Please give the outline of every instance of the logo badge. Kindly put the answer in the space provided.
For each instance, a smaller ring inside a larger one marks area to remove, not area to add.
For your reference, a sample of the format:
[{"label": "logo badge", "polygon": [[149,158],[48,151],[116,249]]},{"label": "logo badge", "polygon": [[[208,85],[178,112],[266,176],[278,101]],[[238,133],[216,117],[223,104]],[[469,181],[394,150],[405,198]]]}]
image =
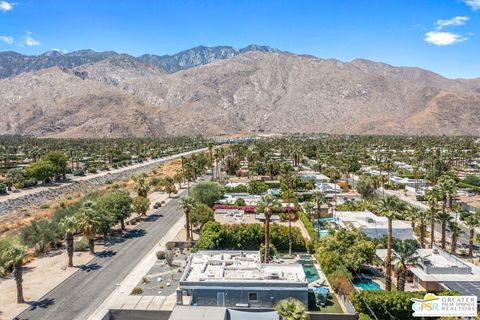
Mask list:
[{"label": "logo badge", "polygon": [[449,317],[477,317],[477,296],[437,296],[431,293],[427,293],[422,300],[414,298],[411,299],[413,303],[412,308],[414,317],[440,317],[444,316]]}]

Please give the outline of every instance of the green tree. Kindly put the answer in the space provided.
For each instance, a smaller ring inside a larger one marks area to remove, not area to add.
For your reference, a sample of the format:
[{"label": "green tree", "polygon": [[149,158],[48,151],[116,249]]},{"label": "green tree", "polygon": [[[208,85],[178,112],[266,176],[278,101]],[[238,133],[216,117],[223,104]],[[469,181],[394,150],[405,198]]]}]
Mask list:
[{"label": "green tree", "polygon": [[391,291],[391,281],[392,241],[392,220],[400,216],[400,212],[404,210],[405,206],[403,202],[400,201],[400,199],[394,196],[388,196],[383,198],[378,201],[377,208],[378,212],[379,212],[388,219],[388,224],[387,247],[387,254],[385,262],[386,275],[385,278],[385,288],[387,291]]},{"label": "green tree", "polygon": [[360,176],[356,186],[356,189],[361,196],[365,199],[370,199],[374,197],[375,195],[375,188],[373,183],[369,176]]},{"label": "green tree", "polygon": [[66,171],[66,167],[68,163],[68,159],[63,152],[59,151],[51,151],[44,155],[43,160],[49,161],[49,162],[53,164],[54,168],[54,175],[58,177],[62,176],[64,180],[65,179]]},{"label": "green tree", "polygon": [[23,185],[25,181],[25,177],[24,174],[22,170],[17,168],[12,169],[8,170],[5,176],[5,183],[9,191],[10,189],[11,191],[11,187],[15,185]]},{"label": "green tree", "polygon": [[248,193],[255,195],[260,195],[264,193],[268,190],[268,185],[264,182],[260,180],[250,180],[248,184],[248,188],[247,189]]},{"label": "green tree", "polygon": [[17,295],[17,303],[25,303],[23,292],[23,287],[22,285],[23,281],[22,262],[25,257],[27,252],[25,247],[17,245],[13,245],[5,251],[2,255],[2,260],[6,268],[13,267],[13,275],[16,283]]},{"label": "green tree", "polygon": [[450,213],[442,211],[437,211],[436,218],[437,221],[441,223],[441,248],[445,250],[446,242],[446,236],[447,226],[449,222],[453,219]]},{"label": "green tree", "polygon": [[270,234],[270,220],[271,216],[274,211],[278,211],[281,209],[281,205],[275,197],[269,196],[262,196],[262,200],[257,204],[256,211],[259,213],[263,213],[265,217],[264,224],[265,231],[264,252],[264,260],[263,258],[264,263],[269,263],[269,256]]},{"label": "green tree", "polygon": [[54,174],[56,169],[54,165],[49,161],[45,160],[40,160],[36,162],[27,167],[25,171],[26,175],[32,178],[46,182],[50,181],[51,178]]},{"label": "green tree", "polygon": [[196,202],[205,204],[211,207],[215,202],[223,197],[223,192],[224,192],[223,188],[219,183],[211,181],[202,181],[197,184],[192,188],[191,195]]},{"label": "green tree", "polygon": [[192,240],[191,220],[192,218],[191,216],[192,212],[196,206],[197,205],[195,199],[192,198],[194,197],[185,197],[181,198],[177,205],[177,209],[183,210],[185,214],[185,218],[186,222],[185,226],[186,232],[186,239],[187,241]]},{"label": "green tree", "polygon": [[480,225],[480,211],[476,211],[478,212],[476,214],[472,214],[466,217],[465,219],[465,223],[467,227],[469,230],[469,246],[468,255],[471,259],[473,256],[473,251],[475,235],[475,228],[479,227]]},{"label": "green tree", "polygon": [[125,225],[124,220],[130,217],[133,211],[132,208],[132,199],[129,194],[128,191],[119,189],[112,192],[109,192],[102,196],[97,202],[97,207],[103,214],[112,216],[115,218],[114,221],[119,221],[121,225],[121,230],[125,230]]},{"label": "green tree", "polygon": [[65,238],[67,249],[68,263],[68,267],[73,267],[73,263],[74,243],[74,232],[76,232],[77,226],[77,222],[74,216],[67,216],[61,220],[60,225],[64,231],[65,233]]},{"label": "green tree", "polygon": [[77,225],[79,230],[83,232],[84,236],[88,239],[89,246],[89,250],[90,254],[95,254],[94,243],[96,236],[97,231],[102,226],[102,220],[96,209],[96,203],[92,201],[85,201],[80,208],[76,215]]},{"label": "green tree", "polygon": [[147,210],[148,211],[150,204],[150,200],[147,198],[142,196],[138,196],[134,198],[132,205],[133,211],[139,215],[142,216],[146,215]]},{"label": "green tree", "polygon": [[280,301],[278,303],[275,307],[275,309],[280,317],[285,320],[306,320],[307,318],[305,307],[302,302],[296,299],[292,298],[288,298]]},{"label": "green tree", "polygon": [[198,205],[194,207],[191,213],[191,223],[193,227],[198,228],[199,231],[201,231],[203,227],[207,222],[215,220],[214,219],[214,213],[212,209],[206,205],[204,204],[198,204]]},{"label": "green tree", "polygon": [[455,255],[456,253],[457,242],[460,235],[462,235],[464,232],[460,226],[458,222],[454,221],[450,221],[448,225],[448,230],[451,234],[451,247],[450,252]]},{"label": "green tree", "polygon": [[407,266],[416,264],[419,258],[417,254],[418,243],[412,239],[409,239],[401,241],[395,241],[393,246],[395,251],[395,256],[393,260],[397,271],[397,289],[401,291],[405,290],[406,277],[407,271]]}]

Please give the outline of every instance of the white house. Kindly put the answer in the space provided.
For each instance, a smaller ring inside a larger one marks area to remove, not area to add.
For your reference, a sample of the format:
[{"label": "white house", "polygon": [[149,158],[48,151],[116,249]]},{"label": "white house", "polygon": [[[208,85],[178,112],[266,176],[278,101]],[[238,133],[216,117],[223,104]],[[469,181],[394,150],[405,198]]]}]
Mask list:
[{"label": "white house", "polygon": [[[345,227],[352,227],[360,231],[369,238],[379,238],[388,235],[388,219],[385,217],[378,216],[369,211],[334,211],[334,216],[339,222],[340,226]],[[413,231],[410,225],[400,220],[393,220],[392,225],[392,233],[393,237],[403,240],[413,238]]]}]

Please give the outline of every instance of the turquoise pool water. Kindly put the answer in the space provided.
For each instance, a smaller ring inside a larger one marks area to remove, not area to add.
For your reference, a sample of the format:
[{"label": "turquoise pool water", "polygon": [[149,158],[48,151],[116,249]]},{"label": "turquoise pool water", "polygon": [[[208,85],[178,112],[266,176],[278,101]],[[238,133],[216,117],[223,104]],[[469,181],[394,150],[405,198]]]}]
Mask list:
[{"label": "turquoise pool water", "polygon": [[320,278],[318,273],[314,265],[312,264],[303,264],[302,266],[308,282],[309,283],[313,282],[319,279]]},{"label": "turquoise pool water", "polygon": [[367,278],[354,278],[352,281],[355,287],[362,288],[360,289],[367,290],[376,291],[381,290],[381,288],[379,284],[375,282],[371,279]]},{"label": "turquoise pool water", "polygon": [[328,230],[320,230],[320,237],[324,237],[330,235]]}]

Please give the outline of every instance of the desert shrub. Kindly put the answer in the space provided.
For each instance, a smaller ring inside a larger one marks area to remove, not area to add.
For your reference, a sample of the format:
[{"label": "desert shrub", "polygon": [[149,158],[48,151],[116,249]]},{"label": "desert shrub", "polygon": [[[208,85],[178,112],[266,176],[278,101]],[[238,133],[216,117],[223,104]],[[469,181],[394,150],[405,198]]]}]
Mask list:
[{"label": "desert shrub", "polygon": [[40,220],[36,221],[34,220],[29,225],[24,227],[21,231],[20,239],[23,244],[29,247],[33,248],[38,252],[43,253],[48,252],[51,248],[56,246],[63,238],[63,233],[61,229],[57,223],[44,220]]},{"label": "desert shrub", "polygon": [[0,182],[0,194],[6,194],[7,192],[7,186],[2,182]]},{"label": "desert shrub", "polygon": [[166,258],[166,256],[165,251],[157,251],[156,253],[157,259],[162,260]]},{"label": "desert shrub", "polygon": [[85,239],[81,239],[74,242],[74,251],[79,252],[87,251],[89,247],[88,246],[88,241]]},{"label": "desert shrub", "polygon": [[139,295],[143,293],[143,290],[141,288],[137,287],[136,287],[132,289],[131,294],[134,295]]}]

